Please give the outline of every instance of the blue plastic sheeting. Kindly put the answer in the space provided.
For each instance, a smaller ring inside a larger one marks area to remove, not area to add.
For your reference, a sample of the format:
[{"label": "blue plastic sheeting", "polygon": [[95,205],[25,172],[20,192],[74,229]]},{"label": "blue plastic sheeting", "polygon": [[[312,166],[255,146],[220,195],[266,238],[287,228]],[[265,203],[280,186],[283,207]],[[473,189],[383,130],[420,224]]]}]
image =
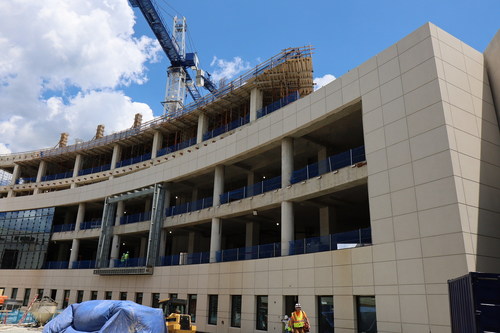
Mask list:
[{"label": "blue plastic sheeting", "polygon": [[122,333],[126,332],[133,333],[164,333],[167,331],[162,311],[161,309],[155,309],[137,304],[130,301],[95,300],[74,304],[67,308],[60,314],[44,326],[43,333]]}]

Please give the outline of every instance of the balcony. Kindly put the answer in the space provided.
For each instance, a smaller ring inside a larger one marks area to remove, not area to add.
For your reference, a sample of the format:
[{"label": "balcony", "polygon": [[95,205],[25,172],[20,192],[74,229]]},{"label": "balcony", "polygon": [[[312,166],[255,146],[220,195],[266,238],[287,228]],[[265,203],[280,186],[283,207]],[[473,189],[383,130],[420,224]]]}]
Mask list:
[{"label": "balcony", "polygon": [[151,219],[151,211],[146,211],[148,212],[143,212],[124,216],[120,217],[120,225],[134,223],[145,221],[147,221]]},{"label": "balcony", "polygon": [[264,181],[247,186],[231,191],[224,193],[220,195],[220,203],[223,204],[233,201],[254,196],[260,194],[281,188],[281,175]]},{"label": "balcony", "polygon": [[53,233],[59,232],[63,232],[74,231],[76,225],[74,224],[62,224],[60,225],[53,225],[52,230]]},{"label": "balcony", "polygon": [[121,161],[116,163],[116,168],[118,168],[134,164],[142,162],[151,159],[151,153],[147,153],[142,155],[127,159]]},{"label": "balcony", "polygon": [[190,202],[183,204],[170,207],[167,208],[165,213],[167,217],[169,216],[173,216],[178,215],[203,209],[214,206],[213,205],[213,199],[212,197],[208,197],[196,201]]},{"label": "balcony", "polygon": [[176,151],[181,150],[194,145],[196,144],[196,137],[195,137],[177,144],[166,147],[158,150],[157,153],[157,157],[172,153]]}]

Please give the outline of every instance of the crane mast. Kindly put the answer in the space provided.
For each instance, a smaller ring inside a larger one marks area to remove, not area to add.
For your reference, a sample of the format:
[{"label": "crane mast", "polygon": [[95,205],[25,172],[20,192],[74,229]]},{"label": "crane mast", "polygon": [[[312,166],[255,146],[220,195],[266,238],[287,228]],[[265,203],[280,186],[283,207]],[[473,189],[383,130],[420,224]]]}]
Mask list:
[{"label": "crane mast", "polygon": [[[170,61],[171,65],[167,70],[167,81],[165,101],[162,103],[164,107],[164,113],[167,117],[172,116],[182,109],[184,102],[187,90],[195,102],[202,97],[196,86],[202,86],[211,92],[218,90],[210,78],[210,74],[198,68],[198,58],[196,53],[186,53],[185,42],[187,26],[185,17],[180,18],[174,17],[173,32],[174,33],[170,34],[156,8],[151,0],[128,0],[132,7],[138,7],[148,23]],[[196,70],[196,85],[190,75],[188,69]]]}]

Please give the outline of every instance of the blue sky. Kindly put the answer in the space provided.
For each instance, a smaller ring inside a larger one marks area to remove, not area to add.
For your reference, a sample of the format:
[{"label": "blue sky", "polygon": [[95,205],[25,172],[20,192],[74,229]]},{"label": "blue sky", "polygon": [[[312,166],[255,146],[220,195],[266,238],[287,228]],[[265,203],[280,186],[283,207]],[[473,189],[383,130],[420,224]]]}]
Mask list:
[{"label": "blue sky", "polygon": [[[69,145],[79,139],[91,141],[99,124],[105,125],[105,135],[131,127],[135,113],[142,113],[144,122],[162,114],[161,102],[164,98],[168,63],[152,32],[139,11],[131,9],[127,0],[10,0],[0,2],[0,111],[0,154],[33,150],[56,146],[61,132],[69,132]],[[311,45],[315,48],[313,57],[314,77],[321,78],[328,74],[338,77],[372,57],[429,21],[482,52],[500,27],[500,0],[392,1],[340,1],[218,0],[156,0],[166,21],[171,25],[171,16],[178,14],[187,17],[190,40],[193,46],[190,50],[198,52],[203,69],[219,75],[228,74],[230,79],[278,53],[284,48]]]},{"label": "blue sky", "polygon": [[[500,0],[478,1],[332,1],[282,1],[273,0],[229,1],[174,0],[170,1],[156,0],[164,19],[169,22],[176,11],[187,18],[188,28],[204,69],[211,71],[210,63],[214,57],[231,60],[237,55],[252,66],[276,54],[283,48],[312,44],[315,48],[313,59],[314,77],[323,77],[326,73],[338,77],[385,49],[429,21],[452,34],[482,52],[500,27]],[[141,87],[133,86],[126,92],[135,99],[146,100],[157,116],[161,113],[160,100],[164,97],[166,59],[162,55],[162,62],[148,66],[149,83]],[[136,33],[149,35],[154,38],[140,12],[134,9],[137,20]]]}]

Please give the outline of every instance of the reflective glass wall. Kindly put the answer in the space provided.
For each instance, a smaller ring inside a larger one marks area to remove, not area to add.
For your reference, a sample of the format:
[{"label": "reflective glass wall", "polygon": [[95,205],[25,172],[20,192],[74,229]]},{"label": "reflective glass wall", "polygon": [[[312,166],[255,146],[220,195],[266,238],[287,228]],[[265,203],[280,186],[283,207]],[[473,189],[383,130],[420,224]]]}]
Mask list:
[{"label": "reflective glass wall", "polygon": [[46,208],[20,211],[0,212],[0,269],[40,269],[43,265],[48,247],[54,214],[54,207]]}]

